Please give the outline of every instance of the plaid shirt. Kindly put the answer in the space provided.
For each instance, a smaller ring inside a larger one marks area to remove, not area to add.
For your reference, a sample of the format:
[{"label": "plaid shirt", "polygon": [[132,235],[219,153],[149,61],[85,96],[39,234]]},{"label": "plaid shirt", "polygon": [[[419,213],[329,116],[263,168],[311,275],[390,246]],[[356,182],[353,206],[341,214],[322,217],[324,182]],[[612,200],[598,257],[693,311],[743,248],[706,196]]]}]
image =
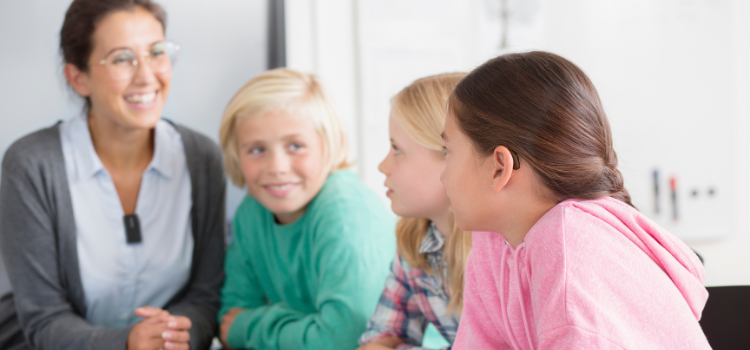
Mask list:
[{"label": "plaid shirt", "polygon": [[[423,269],[413,268],[397,254],[391,266],[391,271],[377,307],[367,326],[365,333],[361,336],[359,341],[362,345],[385,337],[398,336],[404,340],[404,344],[399,345],[396,349],[404,349],[417,350],[422,343],[424,332],[428,322],[433,323],[446,340],[451,344],[454,342],[460,317],[447,314],[447,306],[450,299],[443,282],[442,275],[438,276],[428,274]],[[433,271],[441,271],[441,262],[445,239],[435,226],[431,224],[419,249],[419,253],[425,253],[431,267]]]}]

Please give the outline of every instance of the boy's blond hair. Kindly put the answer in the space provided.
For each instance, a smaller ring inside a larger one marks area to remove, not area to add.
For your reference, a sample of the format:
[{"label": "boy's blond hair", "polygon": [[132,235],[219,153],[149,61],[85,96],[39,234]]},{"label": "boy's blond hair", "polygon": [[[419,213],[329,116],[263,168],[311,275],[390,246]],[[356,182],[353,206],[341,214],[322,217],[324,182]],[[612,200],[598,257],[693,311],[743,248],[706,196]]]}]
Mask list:
[{"label": "boy's blond hair", "polygon": [[[443,149],[442,133],[449,97],[454,88],[466,73],[446,73],[416,80],[393,97],[391,101],[394,119],[402,126],[409,136],[422,146],[441,153]],[[463,304],[464,268],[472,245],[471,233],[460,230],[456,227],[453,213],[450,213],[449,222],[451,232],[444,233],[446,237],[442,265],[447,269],[447,279],[445,283],[451,296],[447,311],[460,314]],[[404,217],[399,220],[396,230],[398,251],[411,267],[421,268],[431,274],[442,274],[442,271],[433,271],[424,253],[419,253],[419,249],[431,222],[425,218]]]},{"label": "boy's blond hair", "polygon": [[316,76],[284,68],[279,68],[264,73],[252,79],[241,88],[230,101],[223,115],[219,133],[220,143],[225,155],[224,162],[225,169],[231,181],[241,188],[245,184],[239,161],[237,134],[237,125],[241,119],[279,110],[291,113],[302,113],[309,118],[322,140],[324,155],[324,159],[327,163],[325,169],[330,173],[350,166],[350,149],[343,125],[327,93]]}]

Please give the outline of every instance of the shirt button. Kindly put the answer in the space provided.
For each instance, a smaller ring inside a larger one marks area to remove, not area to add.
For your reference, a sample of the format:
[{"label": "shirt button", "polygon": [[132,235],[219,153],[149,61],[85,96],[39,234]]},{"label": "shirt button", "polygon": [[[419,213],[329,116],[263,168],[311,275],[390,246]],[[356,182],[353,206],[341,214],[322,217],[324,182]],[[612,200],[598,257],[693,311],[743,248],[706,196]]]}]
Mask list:
[{"label": "shirt button", "polygon": [[128,274],[128,278],[129,280],[133,280],[135,279],[135,275],[131,274],[129,276]]},{"label": "shirt button", "polygon": [[128,318],[128,314],[127,313],[123,313],[120,317],[123,319],[127,319]]}]

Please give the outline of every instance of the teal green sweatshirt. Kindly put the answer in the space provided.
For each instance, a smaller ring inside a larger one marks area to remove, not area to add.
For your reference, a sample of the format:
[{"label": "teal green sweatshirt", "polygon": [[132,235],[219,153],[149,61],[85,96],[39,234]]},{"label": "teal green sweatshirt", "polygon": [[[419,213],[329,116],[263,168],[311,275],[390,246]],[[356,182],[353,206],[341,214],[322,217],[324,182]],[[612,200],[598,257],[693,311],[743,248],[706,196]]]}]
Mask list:
[{"label": "teal green sweatshirt", "polygon": [[237,210],[233,225],[233,239],[226,256],[226,278],[222,291],[219,319],[229,310],[236,307],[249,309],[237,315],[229,331],[228,342],[231,347],[239,349],[354,349],[380,297],[395,249],[394,218],[379,198],[360,181],[356,175],[348,171],[340,171],[331,175],[298,221],[288,225],[280,225],[275,222],[274,215],[253,198],[247,197]]}]

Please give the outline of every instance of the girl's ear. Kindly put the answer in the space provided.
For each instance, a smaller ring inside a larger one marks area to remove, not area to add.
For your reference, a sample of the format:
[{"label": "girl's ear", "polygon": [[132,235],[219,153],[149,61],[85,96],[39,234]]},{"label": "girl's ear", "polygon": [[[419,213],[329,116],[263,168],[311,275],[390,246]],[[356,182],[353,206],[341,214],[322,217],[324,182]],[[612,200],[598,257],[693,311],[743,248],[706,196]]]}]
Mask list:
[{"label": "girl's ear", "polygon": [[513,157],[509,149],[504,146],[497,146],[493,152],[492,156],[493,160],[492,177],[492,182],[491,187],[493,192],[497,193],[507,184],[511,177],[513,171],[515,159]]},{"label": "girl's ear", "polygon": [[88,74],[82,71],[77,67],[71,63],[67,63],[64,67],[64,74],[68,82],[78,94],[84,97],[89,97],[91,93],[90,90],[89,83]]}]

